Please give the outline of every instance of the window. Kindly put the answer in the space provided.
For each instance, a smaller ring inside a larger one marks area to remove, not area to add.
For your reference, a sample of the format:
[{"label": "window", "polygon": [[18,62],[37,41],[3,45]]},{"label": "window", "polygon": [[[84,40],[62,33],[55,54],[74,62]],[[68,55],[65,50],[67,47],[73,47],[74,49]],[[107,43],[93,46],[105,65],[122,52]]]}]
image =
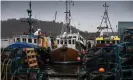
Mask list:
[{"label": "window", "polygon": [[101,44],[105,44],[105,41],[101,41]]},{"label": "window", "polygon": [[69,40],[69,44],[71,44],[71,40]]},{"label": "window", "polygon": [[100,41],[97,41],[97,44],[100,44]]},{"label": "window", "polygon": [[109,42],[111,41],[106,41],[107,44],[111,43]]},{"label": "window", "polygon": [[60,40],[60,43],[63,44],[63,40]]},{"label": "window", "polygon": [[72,38],[72,36],[69,36],[69,38]]},{"label": "window", "polygon": [[28,41],[30,43],[32,43],[32,39],[29,38]]},{"label": "window", "polygon": [[57,40],[57,44],[59,44],[59,40]]},{"label": "window", "polygon": [[73,36],[73,38],[76,38],[76,36]]},{"label": "window", "polygon": [[65,40],[65,44],[67,44],[67,40]]},{"label": "window", "polygon": [[97,43],[97,44],[101,44],[103,42],[98,40]]},{"label": "window", "polygon": [[37,43],[37,39],[34,39],[34,43]]},{"label": "window", "polygon": [[115,44],[115,41],[112,41],[113,44]]},{"label": "window", "polygon": [[73,44],[75,44],[75,40],[72,40]]},{"label": "window", "polygon": [[17,38],[17,41],[20,42],[20,38]]},{"label": "window", "polygon": [[26,42],[26,38],[23,38],[23,42]]}]

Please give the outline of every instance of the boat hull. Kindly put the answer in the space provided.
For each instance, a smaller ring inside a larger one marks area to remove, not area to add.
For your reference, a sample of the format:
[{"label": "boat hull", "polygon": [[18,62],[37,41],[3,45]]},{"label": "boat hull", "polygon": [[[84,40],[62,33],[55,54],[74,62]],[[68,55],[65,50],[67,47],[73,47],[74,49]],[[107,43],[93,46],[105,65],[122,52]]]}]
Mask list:
[{"label": "boat hull", "polygon": [[52,51],[51,54],[51,62],[53,63],[62,64],[62,63],[66,64],[75,63],[79,63],[82,61],[78,60],[77,60],[80,56],[80,55],[79,51],[76,50],[71,48],[65,47],[60,47],[62,48],[58,48]]}]

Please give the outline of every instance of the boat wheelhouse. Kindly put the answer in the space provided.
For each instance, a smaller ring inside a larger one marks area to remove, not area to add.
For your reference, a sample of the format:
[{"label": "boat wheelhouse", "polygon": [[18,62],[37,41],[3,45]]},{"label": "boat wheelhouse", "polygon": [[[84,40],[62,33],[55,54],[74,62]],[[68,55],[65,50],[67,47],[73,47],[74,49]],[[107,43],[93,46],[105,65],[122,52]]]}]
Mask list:
[{"label": "boat wheelhouse", "polygon": [[29,27],[30,27],[28,32],[25,32],[21,35],[19,35],[13,36],[13,43],[18,42],[22,43],[26,43],[41,47],[45,48],[43,47],[48,48],[49,46],[52,50],[51,42],[51,38],[44,34],[42,34],[41,29],[36,29],[38,30],[34,32],[33,25],[33,21],[31,17],[32,15],[31,2],[29,2],[29,9],[27,9],[27,11],[29,18],[24,21],[25,23],[26,21],[29,25]]},{"label": "boat wheelhouse", "polygon": [[96,40],[95,44],[118,44],[120,42],[120,38],[117,36],[113,36],[109,37],[97,37]]},{"label": "boat wheelhouse", "polygon": [[52,46],[49,45],[51,40],[50,41],[50,37],[40,36],[40,37],[36,35],[37,36],[33,35],[17,35],[19,36],[14,36],[13,38],[15,43],[16,42],[20,42],[24,43],[33,44],[40,47],[44,47],[47,48]]},{"label": "boat wheelhouse", "polygon": [[[120,42],[120,38],[118,36],[114,35],[114,33],[109,19],[108,14],[108,7],[109,7],[106,3],[105,1],[105,4],[102,6],[105,7],[105,10],[103,18],[99,27],[97,27],[98,31],[99,33],[100,31],[100,36],[97,36],[95,39],[95,41],[94,44],[95,42],[94,46],[99,47],[103,47],[109,45],[118,44]],[[107,32],[106,34],[103,34],[103,30],[105,30],[106,28]],[[110,35],[107,34],[109,33],[108,30],[110,29],[112,34]],[[105,23],[106,24],[102,26],[103,20]],[[108,24],[109,22],[109,26]]]},{"label": "boat wheelhouse", "polygon": [[53,40],[48,35],[44,34],[43,35],[41,29],[37,29],[37,31],[34,31],[33,26],[33,19],[31,18],[32,14],[31,5],[31,0],[29,3],[29,8],[31,9],[27,9],[28,14],[29,18],[25,19],[27,20],[23,22],[27,22],[29,24],[29,28],[30,27],[28,32],[24,32],[23,34],[19,35],[17,35],[13,36],[13,43],[8,46],[7,48],[15,49],[17,48],[19,50],[23,50],[21,51],[26,50],[23,48],[34,48],[34,49],[38,54],[36,55],[40,55],[39,57],[41,61],[42,62],[46,63],[50,61],[50,54],[49,54],[52,49],[52,46],[51,46],[53,42]]},{"label": "boat wheelhouse", "polygon": [[76,33],[70,34],[65,34],[65,31],[63,35],[59,35],[56,39],[57,44],[57,48],[59,48],[63,46],[65,46],[73,49],[80,50],[77,48],[77,44],[76,43],[78,42],[83,45],[85,45],[85,43],[84,38],[80,35]]}]

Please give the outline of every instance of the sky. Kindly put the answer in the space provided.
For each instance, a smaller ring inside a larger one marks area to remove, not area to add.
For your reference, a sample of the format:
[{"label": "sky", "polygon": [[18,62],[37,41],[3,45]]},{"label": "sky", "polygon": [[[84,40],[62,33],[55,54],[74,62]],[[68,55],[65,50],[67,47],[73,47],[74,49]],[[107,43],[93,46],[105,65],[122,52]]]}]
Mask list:
[{"label": "sky", "polygon": [[[100,25],[102,18],[102,17],[104,14],[104,10],[103,3],[104,5],[105,1],[74,1],[74,6],[71,6],[72,24],[74,26],[79,29],[83,31],[93,32],[97,31],[97,27]],[[55,1],[34,1],[30,0],[32,1],[32,10],[33,12],[32,17],[40,20],[49,21],[53,21],[54,19],[54,15],[57,10],[57,17],[56,22],[64,22],[65,18],[65,2],[61,0]],[[132,21],[133,23],[133,1],[106,1],[109,6],[108,10],[108,14],[113,30],[116,31],[116,25],[118,25],[118,21]],[[29,8],[28,4],[30,3],[27,1],[2,1],[1,4],[1,18],[2,20],[6,20],[9,18],[17,18],[17,19],[25,17],[25,18],[28,17],[26,10]]]}]

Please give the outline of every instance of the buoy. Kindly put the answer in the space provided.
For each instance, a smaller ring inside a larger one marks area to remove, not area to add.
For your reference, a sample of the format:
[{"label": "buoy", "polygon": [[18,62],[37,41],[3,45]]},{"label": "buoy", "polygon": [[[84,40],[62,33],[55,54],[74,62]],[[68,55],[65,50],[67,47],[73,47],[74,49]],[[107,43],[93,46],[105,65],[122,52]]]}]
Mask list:
[{"label": "buoy", "polygon": [[105,72],[104,68],[99,68],[99,72],[103,73],[104,72]]},{"label": "buoy", "polygon": [[80,57],[77,57],[77,61],[80,61]]}]

